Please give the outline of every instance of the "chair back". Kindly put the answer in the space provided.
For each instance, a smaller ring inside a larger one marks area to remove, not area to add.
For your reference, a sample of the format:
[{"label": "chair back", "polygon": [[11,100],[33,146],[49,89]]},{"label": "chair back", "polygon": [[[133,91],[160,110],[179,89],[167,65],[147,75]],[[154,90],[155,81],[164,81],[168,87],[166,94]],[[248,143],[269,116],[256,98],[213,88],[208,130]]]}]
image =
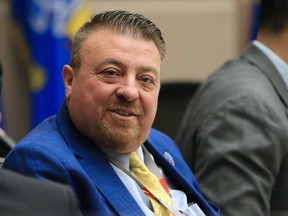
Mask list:
[{"label": "chair back", "polygon": [[191,98],[201,83],[192,82],[186,83],[188,82],[174,82],[172,83],[166,83],[162,84],[159,96],[157,113],[153,124],[153,128],[157,129],[165,133],[175,140],[177,131],[187,106]]}]

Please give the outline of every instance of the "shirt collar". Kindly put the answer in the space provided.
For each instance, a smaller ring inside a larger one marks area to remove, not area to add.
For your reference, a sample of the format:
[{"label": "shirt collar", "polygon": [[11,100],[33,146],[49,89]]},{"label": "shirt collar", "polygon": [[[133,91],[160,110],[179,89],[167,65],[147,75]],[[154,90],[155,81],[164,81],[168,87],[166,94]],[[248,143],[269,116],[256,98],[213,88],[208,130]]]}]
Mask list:
[{"label": "shirt collar", "polygon": [[269,58],[272,63],[276,68],[286,85],[288,89],[288,64],[281,58],[269,48],[262,43],[256,40],[252,43],[258,48]]},{"label": "shirt collar", "polygon": [[[101,150],[104,154],[110,158],[118,164],[119,164],[124,168],[127,170],[129,170],[129,153],[116,153],[111,151],[107,149],[101,148]],[[144,156],[143,151],[141,145],[136,151],[142,161],[144,161]]]}]

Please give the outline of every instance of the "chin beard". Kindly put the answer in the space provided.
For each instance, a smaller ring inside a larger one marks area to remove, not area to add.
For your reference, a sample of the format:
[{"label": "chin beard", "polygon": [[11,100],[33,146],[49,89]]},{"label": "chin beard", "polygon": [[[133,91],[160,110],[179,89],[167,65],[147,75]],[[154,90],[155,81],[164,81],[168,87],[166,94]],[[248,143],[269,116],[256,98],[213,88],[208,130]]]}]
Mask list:
[{"label": "chin beard", "polygon": [[99,120],[98,124],[94,128],[91,133],[91,137],[93,141],[102,147],[114,152],[121,153],[129,153],[136,149],[143,144],[144,141],[141,139],[142,131],[140,126],[131,125],[131,124],[124,121],[115,121],[112,126],[108,126],[104,121]]}]

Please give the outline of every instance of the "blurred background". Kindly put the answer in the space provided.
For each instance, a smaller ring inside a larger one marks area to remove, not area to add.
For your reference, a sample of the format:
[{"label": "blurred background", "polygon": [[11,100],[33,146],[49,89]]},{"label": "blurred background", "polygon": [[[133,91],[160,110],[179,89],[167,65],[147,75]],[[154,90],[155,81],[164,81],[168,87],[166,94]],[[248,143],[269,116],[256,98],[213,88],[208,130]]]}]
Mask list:
[{"label": "blurred background", "polygon": [[69,62],[69,55],[72,36],[80,25],[92,14],[106,10],[117,9],[122,9],[140,13],[148,17],[159,26],[166,39],[168,52],[163,64],[161,77],[162,87],[160,94],[158,111],[154,126],[174,137],[176,131],[184,109],[193,93],[200,83],[212,72],[227,60],[231,58],[237,58],[250,39],[254,39],[257,28],[254,24],[257,17],[257,2],[253,0],[135,0],[47,0],[0,0],[0,59],[3,70],[3,85],[1,105],[2,115],[2,124],[7,132],[16,142],[23,138],[29,131],[45,118],[56,113],[63,102],[64,92],[61,73],[63,65]]}]

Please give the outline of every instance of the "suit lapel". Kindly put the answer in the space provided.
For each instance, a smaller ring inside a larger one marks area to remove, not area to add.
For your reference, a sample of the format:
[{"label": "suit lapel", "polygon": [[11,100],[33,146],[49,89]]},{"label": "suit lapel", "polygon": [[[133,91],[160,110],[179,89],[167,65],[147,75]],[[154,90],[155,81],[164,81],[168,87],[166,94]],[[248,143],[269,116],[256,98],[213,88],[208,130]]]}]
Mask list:
[{"label": "suit lapel", "polygon": [[[187,167],[189,170],[188,166],[184,168],[189,172],[188,179],[187,176],[187,172],[181,172],[184,170],[181,168],[179,168],[179,164],[185,165],[183,161],[179,162],[177,158],[173,157],[173,153],[171,152],[164,151],[164,149],[160,149],[156,147],[155,143],[151,144],[148,140],[145,144],[145,146],[148,150],[153,156],[156,163],[165,171],[165,175],[176,185],[180,187],[178,188],[186,192],[188,191],[193,194],[192,195],[195,202],[195,198],[199,196],[198,192],[199,188],[193,176],[193,178],[192,179],[190,175],[191,171],[186,169]],[[169,158],[164,155],[170,154]],[[191,181],[193,182],[191,186]],[[173,162],[170,161],[173,160]]]},{"label": "suit lapel", "polygon": [[265,54],[254,45],[250,44],[244,52],[243,51],[242,57],[258,67],[268,78],[272,84],[276,91],[279,96],[285,105],[287,110],[288,108],[288,90],[281,76],[275,67]]},{"label": "suit lapel", "polygon": [[[173,183],[178,189],[183,191],[187,196],[189,202],[193,201],[199,205],[202,210],[208,215],[214,215],[215,211],[206,201],[200,191],[200,189],[195,177],[181,156],[181,155],[177,146],[172,140],[167,138],[163,139],[164,136],[159,134],[160,133],[152,129],[149,136],[148,140],[145,142],[145,146],[148,150],[153,156],[156,163],[161,166],[166,175]],[[169,146],[169,148],[164,148],[165,146]],[[169,149],[169,152],[166,150]]]},{"label": "suit lapel", "polygon": [[79,162],[82,167],[93,182],[95,186],[102,194],[119,215],[143,215],[143,213],[136,202],[118,176],[107,160],[99,151],[94,149],[89,153]]},{"label": "suit lapel", "polygon": [[57,124],[60,131],[67,144],[76,157],[79,158],[79,163],[85,172],[93,182],[95,186],[110,204],[119,215],[144,215],[144,214],[132,196],[114,170],[108,161],[97,147],[88,139],[80,133],[73,125],[71,120],[67,109],[65,105],[63,105],[60,110],[57,116]]}]

